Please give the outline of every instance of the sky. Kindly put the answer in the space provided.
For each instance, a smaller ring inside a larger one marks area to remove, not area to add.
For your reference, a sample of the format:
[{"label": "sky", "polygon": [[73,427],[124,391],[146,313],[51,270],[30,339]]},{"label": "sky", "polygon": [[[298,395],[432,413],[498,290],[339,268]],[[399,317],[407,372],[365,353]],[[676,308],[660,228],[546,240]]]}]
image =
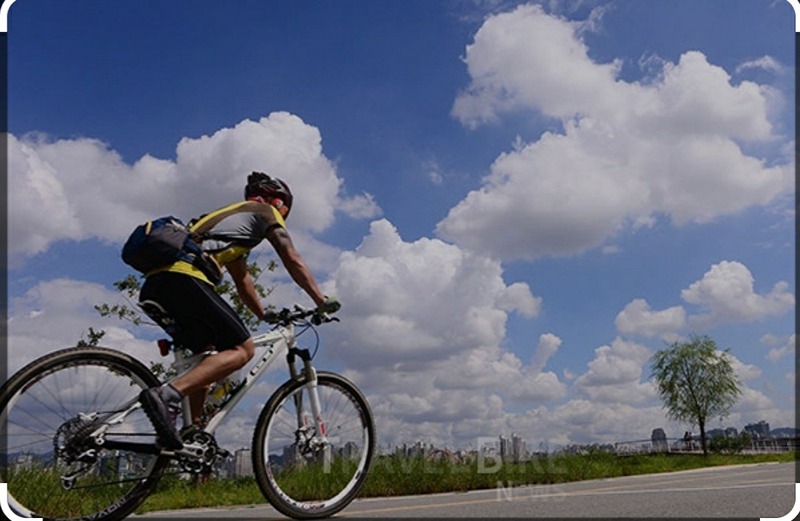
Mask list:
[{"label": "sky", "polygon": [[[711,419],[708,429],[766,421],[774,428],[795,426],[795,360],[794,11],[787,0],[573,0],[555,1],[459,0],[214,1],[16,0],[8,19],[9,320],[7,361],[12,372],[42,354],[74,344],[89,327],[105,329],[102,344],[154,361],[159,330],[98,317],[93,305],[125,302],[111,284],[132,272],[119,259],[120,246],[137,223],[169,213],[187,219],[240,199],[247,172],[261,170],[287,180],[296,195],[288,230],[326,293],[341,300],[340,323],[323,327],[318,367],[340,371],[362,388],[375,414],[381,448],[419,441],[452,448],[474,448],[481,438],[518,434],[533,448],[647,439],[656,427],[673,439],[698,428],[667,419],[650,378],[653,353],[693,335],[708,335],[731,356],[744,393],[726,419]],[[247,446],[260,403],[247,399],[217,435],[223,447]],[[281,269],[263,274],[258,282],[274,289],[267,303],[312,305]],[[285,372],[276,368],[259,387],[262,402]],[[276,257],[266,242],[250,257],[263,266]]]}]

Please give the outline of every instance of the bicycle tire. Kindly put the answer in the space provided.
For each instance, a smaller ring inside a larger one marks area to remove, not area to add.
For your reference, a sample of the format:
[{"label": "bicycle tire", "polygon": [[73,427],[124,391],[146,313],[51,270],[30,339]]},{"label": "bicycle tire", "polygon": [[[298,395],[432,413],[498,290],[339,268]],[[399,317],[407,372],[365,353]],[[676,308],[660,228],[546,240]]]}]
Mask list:
[{"label": "bicycle tire", "polygon": [[[374,420],[367,401],[354,384],[342,376],[327,372],[318,372],[317,382],[323,417],[327,426],[327,435],[333,445],[328,454],[333,458],[320,467],[320,463],[308,463],[311,459],[318,456],[309,452],[301,457],[297,455],[299,443],[285,445],[293,438],[297,440],[297,417],[293,397],[305,389],[305,382],[292,380],[282,385],[270,398],[258,418],[254,434],[252,455],[254,472],[261,491],[274,508],[284,515],[298,519],[317,519],[331,516],[346,507],[358,494],[367,476],[374,452],[375,442]],[[295,461],[302,459],[302,465],[290,465],[288,459]],[[356,425],[345,425],[348,420]]]},{"label": "bicycle tire", "polygon": [[[155,487],[168,460],[155,453],[145,455],[120,449],[111,451],[101,445],[86,445],[87,435],[103,424],[103,416],[136,399],[141,389],[159,385],[159,379],[140,362],[122,352],[100,347],[79,347],[60,350],[31,362],[9,379],[0,389],[0,424],[2,428],[6,463],[2,468],[3,479],[8,485],[9,505],[16,515],[56,521],[117,521],[132,513]],[[109,427],[105,440],[155,443],[155,430],[139,408],[126,418],[122,425]],[[97,411],[96,418],[85,415]],[[70,472],[79,474],[71,478]]]}]

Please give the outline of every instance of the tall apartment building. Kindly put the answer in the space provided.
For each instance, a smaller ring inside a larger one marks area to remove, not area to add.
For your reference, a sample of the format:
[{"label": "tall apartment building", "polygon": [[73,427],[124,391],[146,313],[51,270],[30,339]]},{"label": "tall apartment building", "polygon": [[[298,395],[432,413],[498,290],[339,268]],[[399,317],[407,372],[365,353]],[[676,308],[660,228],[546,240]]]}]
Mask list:
[{"label": "tall apartment building", "polygon": [[768,422],[762,420],[757,423],[748,424],[744,427],[744,431],[750,433],[756,439],[769,437],[770,431],[770,427]]},{"label": "tall apartment building", "polygon": [[233,471],[232,473],[234,477],[246,477],[254,475],[252,464],[251,450],[247,448],[237,449],[234,455],[233,464]]},{"label": "tall apartment building", "polygon": [[501,435],[499,438],[499,451],[502,462],[522,462],[528,460],[529,455],[526,443],[520,436],[512,433],[511,438],[506,437]]}]

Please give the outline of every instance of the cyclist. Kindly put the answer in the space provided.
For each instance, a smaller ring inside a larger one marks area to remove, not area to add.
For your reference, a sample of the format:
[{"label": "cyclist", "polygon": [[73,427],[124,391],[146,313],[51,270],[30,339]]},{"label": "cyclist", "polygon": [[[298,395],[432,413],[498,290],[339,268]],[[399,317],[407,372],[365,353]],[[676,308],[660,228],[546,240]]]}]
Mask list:
[{"label": "cyclist", "polygon": [[[244,366],[254,356],[254,345],[249,332],[239,316],[215,290],[205,273],[189,262],[179,261],[148,274],[140,292],[140,300],[158,303],[174,321],[178,328],[166,327],[177,343],[196,352],[216,350],[216,354],[207,357],[194,368],[171,383],[142,391],[139,398],[144,410],[153,423],[162,446],[174,450],[183,447],[175,423],[183,396],[189,395],[193,420],[198,423],[210,385]],[[248,177],[244,193],[245,201],[268,205],[260,211],[234,211],[244,203],[237,203],[203,216],[192,225],[193,229],[213,221],[215,217],[233,210],[210,228],[209,233],[213,238],[203,241],[203,249],[211,254],[216,262],[229,273],[244,304],[260,319],[265,318],[265,310],[260,301],[252,278],[247,269],[246,254],[265,238],[270,242],[293,280],[304,290],[317,306],[332,312],[338,309],[338,302],[323,295],[304,259],[296,249],[285,227],[285,221],[292,207],[293,196],[286,182],[260,172],[252,172]]]}]

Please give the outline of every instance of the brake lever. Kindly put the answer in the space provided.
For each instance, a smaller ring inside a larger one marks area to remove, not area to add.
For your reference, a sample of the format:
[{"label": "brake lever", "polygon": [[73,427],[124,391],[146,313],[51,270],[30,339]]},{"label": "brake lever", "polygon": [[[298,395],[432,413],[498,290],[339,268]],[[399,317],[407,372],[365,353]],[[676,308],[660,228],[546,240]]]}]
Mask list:
[{"label": "brake lever", "polygon": [[336,317],[332,317],[324,313],[317,313],[312,316],[311,321],[313,325],[320,325],[324,323],[338,322],[341,320]]}]

